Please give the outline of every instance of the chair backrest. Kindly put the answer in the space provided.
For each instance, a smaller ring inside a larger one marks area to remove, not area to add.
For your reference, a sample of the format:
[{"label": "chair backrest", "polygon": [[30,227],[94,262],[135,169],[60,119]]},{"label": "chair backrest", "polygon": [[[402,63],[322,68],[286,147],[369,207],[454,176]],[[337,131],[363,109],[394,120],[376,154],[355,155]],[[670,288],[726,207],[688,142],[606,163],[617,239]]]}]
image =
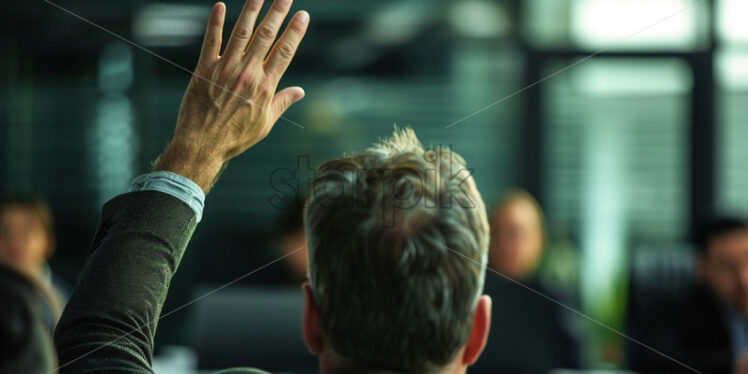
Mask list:
[{"label": "chair backrest", "polygon": [[641,246],[636,248],[631,252],[629,278],[629,311],[635,313],[641,309],[647,309],[662,302],[667,302],[679,297],[692,286],[695,279],[694,274],[694,258],[691,247],[685,246]]},{"label": "chair backrest", "polygon": [[[317,359],[308,352],[302,338],[301,323],[303,308],[303,295],[299,289],[282,287],[245,287],[233,286],[200,300],[193,311],[192,322],[191,347],[197,352],[200,369],[217,369],[240,366],[251,366],[274,372],[288,371],[298,373],[316,372],[318,368]],[[196,298],[209,292],[210,288],[205,287],[196,293]]]},{"label": "chair backrest", "polygon": [[[677,313],[677,306],[682,298],[693,286],[696,279],[694,275],[695,259],[691,248],[684,246],[672,246],[656,247],[649,246],[636,248],[631,252],[629,272],[628,299],[626,310],[625,325],[627,334],[661,351],[672,351],[678,344],[677,338],[672,336],[673,313]],[[625,340],[625,359],[627,367],[636,370],[651,370],[652,352],[629,340]]]}]

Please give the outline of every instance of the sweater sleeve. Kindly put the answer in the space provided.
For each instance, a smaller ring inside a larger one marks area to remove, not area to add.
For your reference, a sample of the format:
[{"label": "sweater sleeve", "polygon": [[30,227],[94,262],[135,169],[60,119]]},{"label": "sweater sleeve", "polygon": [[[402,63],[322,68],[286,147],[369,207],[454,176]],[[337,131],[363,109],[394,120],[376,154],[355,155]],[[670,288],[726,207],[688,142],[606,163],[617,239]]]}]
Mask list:
[{"label": "sweater sleeve", "polygon": [[55,332],[55,343],[59,357],[59,374],[103,372],[111,373],[152,373],[151,365],[156,327],[168,290],[169,285],[196,225],[196,213],[190,206],[179,199],[159,191],[139,191],[118,196],[105,204],[99,228],[91,245],[89,254],[79,279]]}]

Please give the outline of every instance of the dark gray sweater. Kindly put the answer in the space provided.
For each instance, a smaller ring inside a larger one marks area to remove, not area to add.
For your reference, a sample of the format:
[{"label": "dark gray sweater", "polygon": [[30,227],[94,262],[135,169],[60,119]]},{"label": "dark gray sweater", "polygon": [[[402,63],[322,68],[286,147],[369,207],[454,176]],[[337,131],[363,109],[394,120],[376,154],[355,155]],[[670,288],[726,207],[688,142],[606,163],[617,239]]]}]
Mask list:
[{"label": "dark gray sweater", "polygon": [[[99,228],[93,240],[85,266],[55,332],[55,343],[59,356],[60,374],[73,373],[153,373],[151,368],[156,327],[168,290],[170,281],[176,270],[196,225],[195,213],[188,205],[170,195],[154,191],[143,191],[121,195],[105,204]],[[220,373],[265,373],[255,369],[230,369]]]}]

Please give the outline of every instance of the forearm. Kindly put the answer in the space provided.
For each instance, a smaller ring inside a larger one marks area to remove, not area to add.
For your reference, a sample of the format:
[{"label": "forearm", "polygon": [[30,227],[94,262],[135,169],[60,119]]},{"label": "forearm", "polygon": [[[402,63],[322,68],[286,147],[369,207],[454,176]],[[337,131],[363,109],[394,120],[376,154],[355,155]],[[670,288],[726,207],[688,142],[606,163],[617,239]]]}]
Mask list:
[{"label": "forearm", "polygon": [[291,6],[290,1],[275,1],[262,23],[266,32],[251,36],[262,2],[246,2],[234,29],[250,32],[233,33],[221,56],[221,38],[225,16],[225,5],[219,2],[212,8],[198,65],[182,100],[173,139],[154,165],[154,171],[174,172],[189,181],[175,181],[174,189],[168,186],[173,175],[150,181],[154,191],[132,193],[115,198],[105,205],[101,223],[80,279],[58,326],[55,336],[62,373],[99,372],[149,373],[156,326],[170,282],[200,215],[204,197],[228,161],[266,137],[275,123],[288,108],[305,95],[301,87],[289,87],[276,92],[278,84],[307,28],[309,16],[305,11],[297,12],[278,41],[273,42]]},{"label": "forearm", "polygon": [[126,372],[149,372],[156,326],[172,278],[196,224],[195,211],[178,199],[160,192],[142,191],[119,196],[105,205],[100,226],[92,244],[90,253],[75,290],[60,321],[55,336],[61,368],[60,373],[75,373],[94,368]]}]

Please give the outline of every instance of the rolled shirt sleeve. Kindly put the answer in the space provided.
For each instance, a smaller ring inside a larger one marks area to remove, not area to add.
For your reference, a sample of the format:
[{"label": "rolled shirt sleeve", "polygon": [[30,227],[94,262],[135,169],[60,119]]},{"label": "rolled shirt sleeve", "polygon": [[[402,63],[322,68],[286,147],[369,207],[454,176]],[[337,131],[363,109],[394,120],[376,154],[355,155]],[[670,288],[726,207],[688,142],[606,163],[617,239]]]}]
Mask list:
[{"label": "rolled shirt sleeve", "polygon": [[129,192],[144,191],[156,191],[163,192],[179,199],[185,203],[195,212],[197,222],[201,221],[205,200],[205,195],[202,189],[193,181],[185,177],[175,173],[167,171],[156,171],[136,177],[132,183]]}]

